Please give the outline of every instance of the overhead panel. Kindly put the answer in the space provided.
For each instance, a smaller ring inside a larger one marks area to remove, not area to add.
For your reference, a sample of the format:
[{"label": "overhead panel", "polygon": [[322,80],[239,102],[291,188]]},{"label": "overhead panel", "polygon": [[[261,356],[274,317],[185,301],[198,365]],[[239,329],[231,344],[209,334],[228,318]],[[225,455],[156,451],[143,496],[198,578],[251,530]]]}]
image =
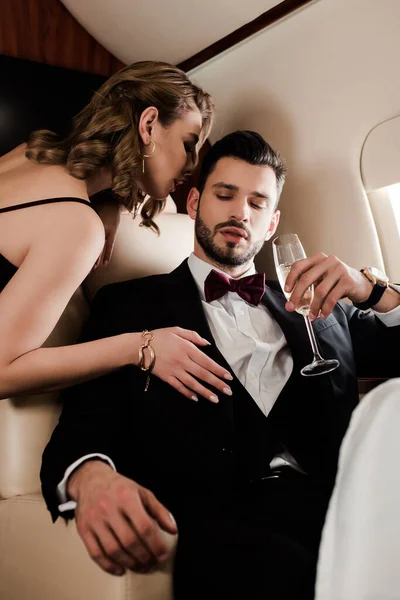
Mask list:
[{"label": "overhead panel", "polygon": [[84,0],[62,0],[63,4],[88,32],[112,54],[126,64],[141,60],[163,60],[174,64],[178,64],[249,22],[280,3],[280,0],[203,0],[199,3],[186,0],[146,0],[145,2],[136,0]]}]

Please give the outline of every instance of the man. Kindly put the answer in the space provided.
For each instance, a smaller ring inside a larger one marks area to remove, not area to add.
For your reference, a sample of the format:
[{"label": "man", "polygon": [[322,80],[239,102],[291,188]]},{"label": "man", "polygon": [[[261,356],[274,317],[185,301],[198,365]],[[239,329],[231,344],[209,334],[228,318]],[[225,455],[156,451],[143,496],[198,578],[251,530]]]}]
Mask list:
[{"label": "man", "polygon": [[[399,368],[394,349],[400,334],[400,295],[393,289],[377,290],[365,275],[333,258],[322,254],[297,262],[287,280],[292,302],[287,303],[277,283],[264,284],[261,275],[255,276],[253,259],[266,240],[272,237],[280,220],[277,206],[286,171],[280,158],[258,134],[251,132],[234,132],[216,143],[204,159],[198,189],[192,189],[187,200],[188,213],[195,222],[195,253],[172,273],[103,287],[96,299],[85,340],[131,331],[176,326],[193,329],[212,343],[204,352],[233,373],[232,396],[221,396],[218,403],[188,401],[157,377],[151,377],[147,392],[146,374],[132,366],[69,390],[61,419],[44,454],[42,473],[43,492],[54,519],[63,510],[74,507],[78,530],[90,554],[103,569],[119,575],[127,569],[144,570],[168,557],[168,552],[155,522],[172,534],[176,529],[161,502],[172,512],[180,529],[174,579],[176,600],[236,598],[287,600],[312,598],[320,534],[335,475],[339,446],[358,398],[356,375],[392,377]],[[310,282],[316,285],[311,311],[315,318],[313,326],[324,357],[340,359],[340,367],[328,375],[303,378],[299,370],[311,360],[311,350],[303,318],[294,311]],[[349,304],[335,305],[342,296],[367,305],[372,293],[376,314],[361,312]]]}]

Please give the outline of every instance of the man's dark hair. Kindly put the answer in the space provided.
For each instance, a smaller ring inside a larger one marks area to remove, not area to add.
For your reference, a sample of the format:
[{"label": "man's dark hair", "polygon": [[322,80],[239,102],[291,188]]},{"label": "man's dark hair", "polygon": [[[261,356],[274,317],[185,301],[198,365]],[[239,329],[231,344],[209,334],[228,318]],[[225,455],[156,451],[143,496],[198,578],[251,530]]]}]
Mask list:
[{"label": "man's dark hair", "polygon": [[245,130],[241,131],[236,131],[227,135],[215,143],[204,157],[202,164],[197,187],[201,195],[203,191],[207,180],[213,171],[217,163],[220,159],[230,157],[242,160],[252,165],[269,166],[274,172],[277,180],[278,200],[281,193],[286,174],[286,167],[278,152],[277,152],[265,141],[261,135],[253,131]]}]

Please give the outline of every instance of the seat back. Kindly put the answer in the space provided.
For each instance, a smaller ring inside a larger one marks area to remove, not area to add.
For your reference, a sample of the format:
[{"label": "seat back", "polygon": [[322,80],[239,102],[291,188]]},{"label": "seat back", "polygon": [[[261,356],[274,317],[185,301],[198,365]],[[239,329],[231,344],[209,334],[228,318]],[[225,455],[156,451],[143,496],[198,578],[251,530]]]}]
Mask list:
[{"label": "seat back", "polygon": [[[76,343],[83,324],[88,317],[90,309],[90,303],[99,288],[109,283],[159,273],[169,272],[191,253],[193,246],[193,223],[187,215],[164,211],[156,220],[160,230],[159,236],[146,228],[140,227],[140,218],[135,219],[128,213],[122,214],[112,261],[107,267],[97,269],[75,293],[64,312],[52,334],[45,345],[54,346]],[[60,411],[59,393],[34,396],[23,396],[0,401],[0,499],[21,495],[40,492],[40,481],[39,476],[42,452],[57,422]]]}]

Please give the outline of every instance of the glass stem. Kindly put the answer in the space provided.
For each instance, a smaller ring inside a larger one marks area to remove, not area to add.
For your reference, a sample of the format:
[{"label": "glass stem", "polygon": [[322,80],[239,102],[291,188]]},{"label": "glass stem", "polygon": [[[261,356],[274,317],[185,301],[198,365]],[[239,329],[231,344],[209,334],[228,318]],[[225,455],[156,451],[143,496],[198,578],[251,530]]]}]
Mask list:
[{"label": "glass stem", "polygon": [[308,315],[306,316],[303,315],[304,317],[305,322],[310,341],[311,344],[314,357],[314,361],[323,360],[322,356],[320,355],[319,351],[315,337],[314,331],[312,327],[311,321]]}]

